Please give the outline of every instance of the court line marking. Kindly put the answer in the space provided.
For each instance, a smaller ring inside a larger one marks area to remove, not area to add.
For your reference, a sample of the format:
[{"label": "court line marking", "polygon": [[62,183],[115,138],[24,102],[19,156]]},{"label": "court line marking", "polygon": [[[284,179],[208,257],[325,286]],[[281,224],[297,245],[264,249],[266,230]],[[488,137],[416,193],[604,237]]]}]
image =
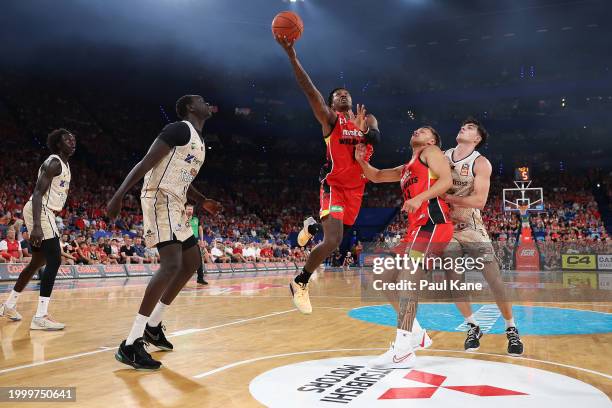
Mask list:
[{"label": "court line marking", "polygon": [[[209,371],[192,376],[199,379],[230,369],[234,367],[264,360],[296,355],[312,354],[317,353],[332,352],[355,351],[388,350],[383,348],[360,348],[358,349],[340,349],[318,350],[307,351],[279,354],[278,355],[264,356],[240,361],[225,365]],[[600,372],[584,368],[561,363],[524,357],[515,357],[490,353],[474,352],[455,350],[433,349],[429,348],[422,351],[457,353],[471,355],[475,354],[506,358],[512,360],[522,360],[543,363],[568,368],[601,376],[608,379],[612,379],[612,375],[605,374]]]},{"label": "court line marking", "polygon": [[289,356],[298,355],[310,354],[317,353],[334,352],[355,351],[364,351],[385,350],[382,348],[357,348],[353,349],[339,349],[317,350],[287,353],[275,355],[268,356],[264,356],[240,361],[233,363],[202,373],[192,376],[198,379],[206,377],[214,374],[234,367],[268,359],[271,359]]},{"label": "court line marking", "polygon": [[[119,347],[107,347],[103,346],[93,351],[75,354],[57,358],[13,367],[0,370],[0,375],[11,372],[58,362],[96,354],[113,350],[115,350]],[[211,330],[218,328],[234,325],[251,321],[288,313],[297,311],[295,309],[291,309],[289,310],[281,311],[251,318],[243,319],[209,327],[198,329],[188,329],[176,332],[167,337],[175,337]]]},{"label": "court line marking", "polygon": [[[533,306],[529,304],[519,304],[513,303],[513,306],[524,307],[522,308],[537,307],[546,308],[550,309],[571,310],[577,311],[597,313],[601,314],[612,315],[612,312],[607,312],[595,310],[585,309],[579,309],[567,307],[551,306]],[[356,310],[370,307],[383,306],[393,306],[389,303],[385,303],[381,304],[376,304],[357,307],[350,310]],[[419,304],[428,304],[432,305],[439,304],[454,304],[454,302],[419,302]],[[495,303],[478,303],[484,305],[495,305]],[[556,303],[554,302],[528,302],[531,303]],[[609,305],[602,304],[604,305],[599,306],[610,306]],[[563,302],[556,302],[557,304]],[[594,304],[590,306],[595,306]]]}]

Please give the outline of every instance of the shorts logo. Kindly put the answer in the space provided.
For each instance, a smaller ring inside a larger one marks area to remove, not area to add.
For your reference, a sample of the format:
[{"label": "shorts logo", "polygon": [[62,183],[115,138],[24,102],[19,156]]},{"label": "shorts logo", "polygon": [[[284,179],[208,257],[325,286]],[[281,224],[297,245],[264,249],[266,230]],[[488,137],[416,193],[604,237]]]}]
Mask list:
[{"label": "shorts logo", "polygon": [[464,163],[462,166],[460,173],[461,176],[468,176],[469,174],[469,165],[468,163]]},{"label": "shorts logo", "polygon": [[330,211],[331,212],[343,212],[343,208],[342,206],[334,205],[335,206],[331,206]]}]

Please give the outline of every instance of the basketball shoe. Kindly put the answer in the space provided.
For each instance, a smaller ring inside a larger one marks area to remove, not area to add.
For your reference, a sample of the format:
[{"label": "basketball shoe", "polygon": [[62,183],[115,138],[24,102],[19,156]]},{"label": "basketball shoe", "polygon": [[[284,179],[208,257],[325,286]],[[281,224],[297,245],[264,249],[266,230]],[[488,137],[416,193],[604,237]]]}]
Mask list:
[{"label": "basketball shoe", "polygon": [[144,332],[144,340],[162,350],[167,351],[173,351],[173,346],[166,338],[164,333],[165,329],[161,322],[155,327],[149,326],[149,324],[146,324]]},{"label": "basketball shoe", "polygon": [[483,336],[483,334],[480,327],[468,322],[469,329],[467,333],[467,337],[464,343],[464,349],[467,351],[476,351],[479,349],[480,345],[479,339]]},{"label": "basketball shoe", "polygon": [[40,317],[34,316],[31,322],[30,329],[33,330],[48,330],[46,331],[61,330],[65,328],[65,324],[56,321],[49,315],[44,315],[46,316]]},{"label": "basketball shoe", "polygon": [[411,344],[407,343],[403,345],[400,345],[396,342],[391,344],[390,348],[383,354],[368,362],[368,366],[371,368],[390,369],[400,369],[411,368],[416,365],[416,356],[413,348]]},{"label": "basketball shoe", "polygon": [[292,279],[289,285],[289,287],[295,307],[303,314],[312,314],[312,308],[309,297],[309,292],[308,283],[298,283]]},{"label": "basketball shoe", "polygon": [[308,241],[312,238],[312,234],[310,234],[308,230],[309,226],[316,224],[316,220],[312,217],[310,217],[305,220],[304,219],[303,227],[300,231],[298,235],[297,241],[299,246],[303,247],[307,245]]},{"label": "basketball shoe", "polygon": [[425,349],[429,348],[433,342],[425,330],[421,332],[413,333],[411,339],[411,343],[414,350]]},{"label": "basketball shoe", "polygon": [[120,362],[133,367],[138,370],[156,370],[160,368],[161,362],[154,360],[151,356],[145,349],[145,345],[146,343],[143,338],[139,338],[131,345],[126,345],[126,341],[124,340],[119,347],[115,355],[116,360]]},{"label": "basketball shoe", "polygon": [[2,304],[0,307],[0,317],[6,317],[11,320],[14,321],[19,321],[23,318],[22,317],[16,310],[16,308],[10,307],[6,304]]},{"label": "basketball shoe", "polygon": [[507,351],[509,355],[514,356],[519,356],[523,354],[524,346],[520,339],[518,330],[514,327],[508,327],[505,332],[508,340],[508,344]]}]

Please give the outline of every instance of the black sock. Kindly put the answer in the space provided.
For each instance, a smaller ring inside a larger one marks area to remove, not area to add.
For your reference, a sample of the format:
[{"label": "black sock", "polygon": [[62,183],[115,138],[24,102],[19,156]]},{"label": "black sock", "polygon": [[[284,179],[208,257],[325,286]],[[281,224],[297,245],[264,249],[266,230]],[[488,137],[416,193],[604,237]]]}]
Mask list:
[{"label": "black sock", "polygon": [[302,269],[302,272],[296,276],[294,280],[296,283],[300,283],[307,284],[312,273],[308,272],[304,269]]},{"label": "black sock", "polygon": [[314,236],[318,233],[322,231],[322,225],[318,223],[314,224],[313,224],[308,227],[308,233]]}]

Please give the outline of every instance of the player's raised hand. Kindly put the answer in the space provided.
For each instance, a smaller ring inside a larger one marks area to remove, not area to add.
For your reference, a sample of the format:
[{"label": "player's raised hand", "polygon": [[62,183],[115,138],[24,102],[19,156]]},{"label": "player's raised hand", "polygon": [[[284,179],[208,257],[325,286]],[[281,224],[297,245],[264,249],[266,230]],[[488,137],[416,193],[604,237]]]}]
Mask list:
[{"label": "player's raised hand", "polygon": [[359,144],[355,146],[355,157],[356,161],[360,162],[364,162],[366,161],[367,149],[366,145],[362,143]]},{"label": "player's raised hand", "polygon": [[366,115],[367,117],[367,112],[364,104],[357,104],[357,113],[355,119],[355,124],[362,132],[366,132],[368,129],[367,120]]},{"label": "player's raised hand", "polygon": [[296,56],[295,47],[294,49],[295,40],[291,40],[286,37],[282,36],[276,36],[275,38],[276,40],[286,52],[290,59],[295,58]]}]

